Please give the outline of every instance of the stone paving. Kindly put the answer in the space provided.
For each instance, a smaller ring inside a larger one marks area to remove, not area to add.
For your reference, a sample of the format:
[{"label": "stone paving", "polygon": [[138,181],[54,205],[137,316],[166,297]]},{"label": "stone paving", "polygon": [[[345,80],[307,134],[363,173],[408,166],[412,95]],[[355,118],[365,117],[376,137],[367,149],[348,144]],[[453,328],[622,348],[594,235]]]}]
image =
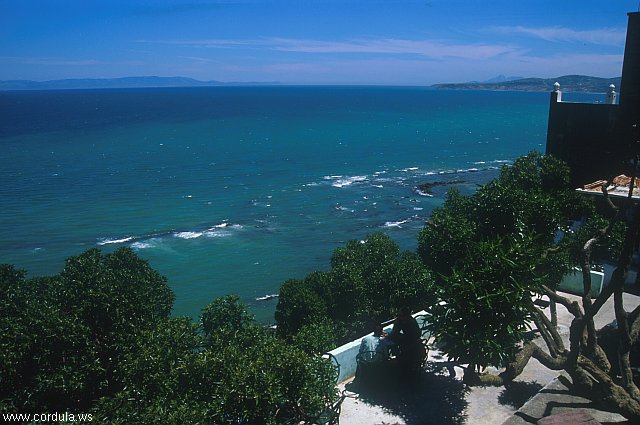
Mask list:
[{"label": "stone paving", "polygon": [[[499,424],[514,425],[535,424],[540,417],[575,408],[587,408],[605,423],[626,423],[621,416],[600,414],[587,399],[575,400],[566,387],[566,378],[558,380],[559,371],[550,371],[533,358],[518,378],[507,387],[470,387],[461,382],[465,365],[452,364],[436,350],[432,350],[424,372],[416,384],[386,379],[378,385],[364,387],[350,380],[340,385],[347,396],[342,406],[340,421],[341,425],[424,425],[467,424],[494,425]],[[615,319],[611,298],[595,318],[598,329]],[[558,318],[560,331],[566,342],[572,317],[562,306],[558,306]],[[628,311],[640,305],[640,296],[625,294],[625,306]],[[580,300],[577,296],[565,295],[571,299]],[[546,386],[549,391],[540,392]]]}]

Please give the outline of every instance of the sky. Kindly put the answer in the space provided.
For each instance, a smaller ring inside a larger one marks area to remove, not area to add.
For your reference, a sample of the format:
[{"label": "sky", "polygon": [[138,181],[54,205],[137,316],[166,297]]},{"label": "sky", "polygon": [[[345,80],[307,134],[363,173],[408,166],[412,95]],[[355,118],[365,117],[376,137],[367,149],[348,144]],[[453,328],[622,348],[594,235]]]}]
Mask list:
[{"label": "sky", "polygon": [[285,84],[346,84],[425,85],[449,82],[486,81],[499,75],[550,78],[572,74],[612,77],[621,75],[628,12],[639,11],[639,0],[482,1],[466,0],[156,0],[0,0],[0,80],[47,80],[73,78],[111,78],[131,76],[179,76],[226,82],[277,82]]}]

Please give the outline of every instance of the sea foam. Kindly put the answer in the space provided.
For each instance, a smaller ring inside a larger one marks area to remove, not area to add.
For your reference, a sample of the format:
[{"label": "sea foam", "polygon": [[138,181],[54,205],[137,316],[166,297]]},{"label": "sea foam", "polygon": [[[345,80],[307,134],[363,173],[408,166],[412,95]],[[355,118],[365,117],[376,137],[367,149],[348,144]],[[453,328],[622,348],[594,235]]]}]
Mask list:
[{"label": "sea foam", "polygon": [[101,246],[105,245],[114,244],[119,244],[129,242],[135,239],[134,237],[124,237],[126,238],[114,239],[106,238],[101,240],[96,243]]},{"label": "sea foam", "polygon": [[407,220],[395,221],[396,222],[389,221],[385,222],[384,227],[395,228],[402,228],[402,225],[407,223],[411,221],[410,219],[405,219]]},{"label": "sea foam", "polygon": [[369,178],[366,176],[354,176],[350,177],[340,178],[331,184],[334,187],[340,188],[352,185],[352,184],[366,181]]},{"label": "sea foam", "polygon": [[173,234],[175,237],[183,239],[193,239],[201,237],[204,234],[201,232],[197,232],[186,231],[182,232],[177,232]]}]

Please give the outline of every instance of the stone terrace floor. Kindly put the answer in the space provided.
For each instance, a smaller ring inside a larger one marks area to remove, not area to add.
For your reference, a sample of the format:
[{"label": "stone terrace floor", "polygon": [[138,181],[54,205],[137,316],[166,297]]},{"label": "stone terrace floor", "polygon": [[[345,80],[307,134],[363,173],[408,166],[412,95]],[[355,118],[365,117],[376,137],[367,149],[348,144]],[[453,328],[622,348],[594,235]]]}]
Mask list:
[{"label": "stone terrace floor", "polygon": [[[558,371],[549,370],[533,358],[518,378],[507,387],[470,387],[462,383],[463,365],[453,365],[436,350],[431,350],[427,364],[417,384],[412,385],[387,379],[380,385],[363,387],[350,380],[340,385],[347,396],[343,402],[340,423],[344,425],[432,425],[460,424],[499,425],[512,418],[525,403],[559,375]],[[612,297],[603,307],[596,318],[596,327],[599,328],[615,320]],[[568,330],[572,316],[559,304],[558,309],[559,330],[568,347]],[[625,306],[628,312],[640,304],[640,297],[625,293]],[[546,398],[536,397],[538,403],[547,403],[551,406],[553,402],[548,394]],[[523,417],[529,418],[525,423],[535,423],[535,418],[519,413]],[[621,419],[609,419],[607,423],[620,423]],[[563,294],[572,299],[579,300],[579,297]],[[537,343],[544,345],[543,341],[538,337]],[[550,407],[545,411],[556,413]]]}]

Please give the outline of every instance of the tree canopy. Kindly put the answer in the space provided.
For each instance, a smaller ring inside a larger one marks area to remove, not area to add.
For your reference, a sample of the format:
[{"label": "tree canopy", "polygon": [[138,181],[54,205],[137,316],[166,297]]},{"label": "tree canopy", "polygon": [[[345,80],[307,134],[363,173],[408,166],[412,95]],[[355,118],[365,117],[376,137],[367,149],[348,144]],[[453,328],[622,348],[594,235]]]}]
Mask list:
[{"label": "tree canopy", "polygon": [[433,278],[431,273],[421,262],[417,255],[409,252],[401,252],[397,244],[383,233],[373,233],[364,240],[351,240],[343,247],[334,250],[329,271],[312,273],[301,280],[288,280],[281,287],[275,317],[279,333],[287,338],[307,331],[308,327],[333,326],[333,341],[325,341],[334,345],[359,337],[368,332],[371,323],[391,319],[401,307],[407,306],[414,310],[419,310],[431,304],[435,299],[432,289]]},{"label": "tree canopy", "polygon": [[[533,153],[516,160],[513,166],[503,168],[499,177],[480,188],[471,196],[462,196],[454,191],[450,191],[444,205],[435,211],[419,235],[419,253],[423,261],[437,273],[438,296],[444,303],[434,307],[431,326],[450,356],[483,368],[490,365],[501,367],[512,359],[517,345],[525,339],[528,322],[532,320],[531,295],[539,292],[542,281],[554,287],[570,266],[566,260],[558,265],[559,256],[545,256],[545,251],[553,245],[558,229],[567,228],[569,219],[589,209],[589,204],[574,195],[568,184],[569,176],[568,168],[555,158]],[[549,284],[549,277],[556,280]]]},{"label": "tree canopy", "polygon": [[216,299],[204,309],[200,324],[189,318],[169,318],[174,296],[165,279],[128,249],[120,249],[108,255],[94,249],[67,260],[64,270],[56,276],[28,279],[25,273],[8,265],[0,265],[0,377],[0,413],[91,411],[96,419],[112,423],[149,423],[274,424],[311,417],[336,398],[335,371],[330,363],[280,339],[271,330],[260,327],[235,295]]},{"label": "tree canopy", "polygon": [[[640,420],[640,392],[633,377],[631,355],[640,338],[640,306],[630,312],[625,311],[623,301],[624,285],[640,226],[640,207],[629,201],[614,206],[604,190],[602,204],[598,209],[587,199],[578,195],[568,184],[568,167],[552,157],[532,153],[515,161],[512,167],[503,168],[499,177],[467,197],[451,191],[442,207],[435,211],[419,235],[419,253],[423,261],[436,272],[436,291],[442,302],[434,306],[430,325],[444,352],[450,357],[473,366],[465,370],[466,382],[503,384],[517,377],[532,356],[550,369],[568,371],[577,388],[633,420]],[[607,338],[614,350],[607,352],[592,319],[613,295],[617,324],[613,338]],[[615,260],[618,265],[609,282],[595,300],[591,299],[590,271],[595,258]],[[581,269],[584,291],[581,305],[556,292],[556,286],[572,266]],[[560,304],[575,317],[571,322],[568,349],[558,330],[554,315],[556,304]],[[535,305],[532,298],[547,295],[551,302],[551,317]],[[477,373],[488,365],[506,368],[497,376]],[[544,349],[529,338],[528,326],[534,327],[544,342]],[[576,228],[571,224],[577,218],[582,224]],[[608,205],[614,208],[608,214],[603,207]]]}]

